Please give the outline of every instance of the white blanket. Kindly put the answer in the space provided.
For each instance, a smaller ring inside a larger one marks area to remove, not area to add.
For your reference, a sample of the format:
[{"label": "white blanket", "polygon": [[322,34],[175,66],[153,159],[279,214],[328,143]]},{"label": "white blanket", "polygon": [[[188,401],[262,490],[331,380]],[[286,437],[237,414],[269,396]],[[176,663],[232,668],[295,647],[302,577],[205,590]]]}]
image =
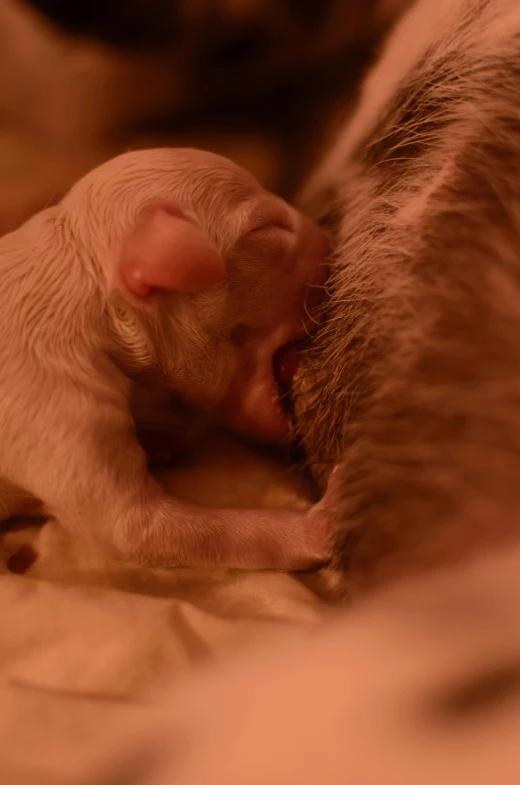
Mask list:
[{"label": "white blanket", "polygon": [[[244,645],[264,641],[284,627],[301,629],[303,635],[327,614],[327,606],[314,591],[326,587],[319,575],[305,579],[274,572],[247,573],[235,570],[137,570],[110,561],[69,536],[56,522],[50,521],[41,526],[25,525],[4,533],[1,539],[0,612],[0,720],[2,724],[0,760],[5,768],[9,759],[9,775],[0,776],[0,784],[66,782],[66,758],[75,766],[80,756],[89,756],[89,744],[99,745],[101,731],[128,701],[138,701],[164,681],[171,689],[193,666],[205,661],[223,659]],[[196,461],[163,475],[162,481],[181,497],[201,503],[296,507],[307,504],[303,488],[278,458],[218,434],[206,442]],[[27,778],[27,744],[31,750],[31,778]],[[52,749],[60,750],[55,760]]]},{"label": "white blanket", "polygon": [[[0,690],[0,784],[5,785],[317,785],[518,785],[520,774],[518,735],[520,724],[520,549],[428,580],[407,583],[351,610],[345,618],[325,625],[279,625],[277,645],[270,641],[189,673],[186,664],[201,654],[220,653],[231,641],[217,615],[176,600],[122,600],[121,593],[97,590],[62,593],[61,624],[67,616],[77,628],[73,646],[60,625],[51,641],[52,622],[47,613],[44,656],[24,661],[32,675],[74,684],[74,689],[40,688],[12,680]],[[247,635],[263,631],[248,614],[230,623]],[[58,607],[59,588],[51,588],[41,594],[39,607]],[[72,607],[87,620],[83,642],[78,641],[79,622],[69,617]],[[10,595],[15,605],[40,594],[40,589],[22,592]],[[307,603],[293,594],[288,605],[299,615]],[[284,583],[263,587],[279,595]],[[264,638],[274,630],[264,618]],[[135,690],[137,684],[155,686],[149,691]],[[312,613],[303,613],[299,621],[311,621]],[[120,687],[120,698],[114,696],[113,684]],[[19,649],[23,657],[30,635]],[[79,676],[73,666],[85,669]]]}]

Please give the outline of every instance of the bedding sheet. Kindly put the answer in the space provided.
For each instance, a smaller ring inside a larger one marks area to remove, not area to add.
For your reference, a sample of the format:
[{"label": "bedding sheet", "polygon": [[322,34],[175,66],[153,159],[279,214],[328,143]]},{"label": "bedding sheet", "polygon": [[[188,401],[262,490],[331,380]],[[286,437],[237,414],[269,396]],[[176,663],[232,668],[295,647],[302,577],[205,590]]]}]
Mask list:
[{"label": "bedding sheet", "polygon": [[[502,553],[419,580],[410,581],[355,605],[345,616],[315,625],[320,612],[291,582],[263,583],[250,575],[238,589],[251,599],[249,613],[229,585],[226,602],[204,609],[193,593],[189,598],[122,600],[122,591],[78,588],[62,596],[61,612],[54,590],[33,589],[32,599],[40,595],[39,613],[46,608],[60,616],[61,624],[35,624],[35,636],[44,642],[42,657],[36,658],[25,631],[17,651],[29,655],[0,687],[0,783],[8,785],[278,785],[344,785],[351,783],[398,785],[515,785],[519,782],[520,672],[520,551],[518,545]],[[287,598],[285,606],[269,613],[274,595]],[[10,594],[14,610],[24,596],[19,587]],[[232,639],[224,625],[232,619],[238,634]],[[212,595],[209,579],[199,598]],[[89,620],[82,626],[69,612]],[[65,631],[65,618],[75,630]]]},{"label": "bedding sheet", "polygon": [[[143,702],[164,683],[170,691],[194,669],[210,661],[222,661],[245,646],[263,643],[286,628],[306,637],[329,612],[326,574],[302,576],[273,572],[250,573],[237,570],[140,570],[119,565],[68,534],[54,520],[39,524],[25,520],[3,532],[0,542],[0,716],[3,744],[0,748],[0,784],[67,782],[67,760],[73,767],[99,745],[104,729],[115,724],[119,713]],[[221,433],[205,437],[194,459],[161,474],[159,479],[174,492],[185,499],[215,506],[308,506],[304,484],[286,468],[282,459]]]}]

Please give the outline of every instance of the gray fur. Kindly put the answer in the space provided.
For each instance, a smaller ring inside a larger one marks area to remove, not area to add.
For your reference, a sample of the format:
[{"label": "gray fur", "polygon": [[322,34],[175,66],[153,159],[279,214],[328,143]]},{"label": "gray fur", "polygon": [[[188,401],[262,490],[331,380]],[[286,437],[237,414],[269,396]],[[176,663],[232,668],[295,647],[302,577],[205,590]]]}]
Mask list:
[{"label": "gray fur", "polygon": [[296,426],[316,476],[323,483],[334,463],[341,462],[336,485],[337,564],[344,572],[346,590],[355,591],[516,538],[520,530],[520,12],[517,0],[418,0],[391,37],[379,63],[367,81],[357,111],[304,194],[303,204],[334,232],[337,248],[325,324],[310,348],[296,387]]}]

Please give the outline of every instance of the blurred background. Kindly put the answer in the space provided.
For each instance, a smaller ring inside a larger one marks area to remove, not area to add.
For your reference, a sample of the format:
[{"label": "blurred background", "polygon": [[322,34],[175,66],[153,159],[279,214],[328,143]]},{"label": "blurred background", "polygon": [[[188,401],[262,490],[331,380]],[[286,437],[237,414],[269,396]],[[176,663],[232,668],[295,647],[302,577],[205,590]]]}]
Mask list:
[{"label": "blurred background", "polygon": [[355,96],[355,88],[384,31],[406,4],[406,0],[2,0],[0,7],[0,233],[9,231],[37,210],[58,200],[79,175],[123,150],[165,145],[202,147],[228,156],[252,171],[265,186],[290,198],[315,162],[319,152]]}]

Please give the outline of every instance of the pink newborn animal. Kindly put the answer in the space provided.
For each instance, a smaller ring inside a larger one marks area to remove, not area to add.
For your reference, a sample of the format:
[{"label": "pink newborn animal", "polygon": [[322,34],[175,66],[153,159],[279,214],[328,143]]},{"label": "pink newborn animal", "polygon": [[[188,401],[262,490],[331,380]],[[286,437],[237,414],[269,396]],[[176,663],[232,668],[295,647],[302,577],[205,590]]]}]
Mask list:
[{"label": "pink newborn animal", "polygon": [[279,401],[273,370],[275,352],[302,334],[310,289],[323,281],[328,246],[320,230],[280,199],[264,191],[249,174],[222,157],[194,150],[162,149],[124,154],[83,177],[59,205],[39,213],[18,230],[0,239],[1,300],[0,305],[0,501],[2,518],[22,512],[28,500],[40,500],[45,513],[123,559],[152,566],[221,565],[248,568],[307,568],[327,558],[327,544],[319,511],[203,510],[170,497],[148,472],[146,456],[137,439],[129,401],[136,381],[175,391],[181,399],[220,416],[230,426],[254,437],[276,441],[284,438],[288,423]]}]

